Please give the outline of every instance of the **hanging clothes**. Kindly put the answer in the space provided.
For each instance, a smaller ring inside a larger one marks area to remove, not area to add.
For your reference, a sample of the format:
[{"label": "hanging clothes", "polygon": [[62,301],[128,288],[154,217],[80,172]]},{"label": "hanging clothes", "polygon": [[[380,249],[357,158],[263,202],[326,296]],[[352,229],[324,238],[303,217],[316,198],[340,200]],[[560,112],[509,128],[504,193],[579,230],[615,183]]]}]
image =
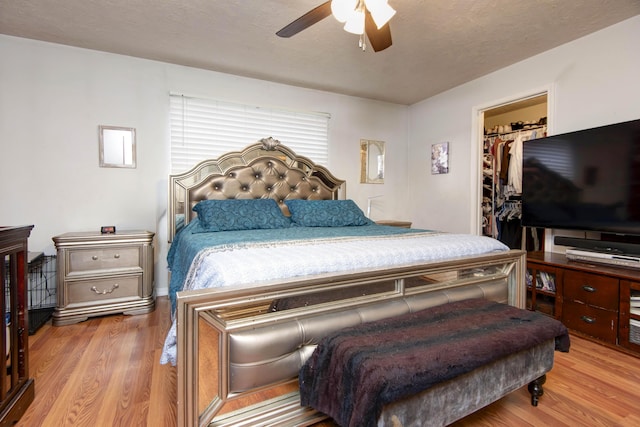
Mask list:
[{"label": "hanging clothes", "polygon": [[501,235],[499,239],[502,242],[506,245],[511,249],[521,249],[522,243],[522,226],[520,221],[515,219],[503,221],[500,227],[501,231]]},{"label": "hanging clothes", "polygon": [[[522,244],[521,205],[510,203],[512,199],[520,197],[522,190],[523,143],[528,140],[546,136],[546,126],[541,126],[536,129],[527,129],[486,136],[484,142],[484,152],[489,155],[483,158],[483,196],[482,204],[483,212],[483,234],[499,239],[510,247],[519,249]],[[493,182],[489,184],[486,178],[492,171]],[[490,167],[486,165],[488,157],[494,161]],[[487,212],[489,206],[493,208],[491,212]]]},{"label": "hanging clothes", "polygon": [[509,188],[509,192],[513,194],[522,194],[522,179],[523,157],[523,140],[522,135],[518,134],[511,145],[509,152],[510,156],[507,184]]},{"label": "hanging clothes", "polygon": [[522,242],[522,228],[521,223],[522,209],[521,200],[509,200],[505,201],[501,210],[496,214],[499,233],[497,238],[512,249],[520,249]]}]

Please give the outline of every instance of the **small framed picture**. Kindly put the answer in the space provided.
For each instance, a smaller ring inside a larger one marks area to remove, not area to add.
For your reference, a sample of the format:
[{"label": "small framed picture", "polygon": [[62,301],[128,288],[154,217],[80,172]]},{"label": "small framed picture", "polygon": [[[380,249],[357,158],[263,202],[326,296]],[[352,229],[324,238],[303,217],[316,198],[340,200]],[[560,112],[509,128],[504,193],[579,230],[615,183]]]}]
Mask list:
[{"label": "small framed picture", "polygon": [[444,143],[433,144],[431,147],[431,174],[444,174],[449,172],[449,142],[442,142]]}]

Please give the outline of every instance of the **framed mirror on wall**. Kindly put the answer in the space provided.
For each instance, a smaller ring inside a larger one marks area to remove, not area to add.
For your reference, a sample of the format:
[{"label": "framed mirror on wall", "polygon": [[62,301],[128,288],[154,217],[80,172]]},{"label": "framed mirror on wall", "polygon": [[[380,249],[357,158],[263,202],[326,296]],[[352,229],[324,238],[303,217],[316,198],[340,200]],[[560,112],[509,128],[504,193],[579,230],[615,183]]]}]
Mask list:
[{"label": "framed mirror on wall", "polygon": [[99,126],[99,167],[129,168],[136,168],[136,139],[135,128],[108,126]]},{"label": "framed mirror on wall", "polygon": [[384,183],[385,151],[385,141],[379,141],[360,139],[361,163],[361,183],[371,183],[380,184]]}]

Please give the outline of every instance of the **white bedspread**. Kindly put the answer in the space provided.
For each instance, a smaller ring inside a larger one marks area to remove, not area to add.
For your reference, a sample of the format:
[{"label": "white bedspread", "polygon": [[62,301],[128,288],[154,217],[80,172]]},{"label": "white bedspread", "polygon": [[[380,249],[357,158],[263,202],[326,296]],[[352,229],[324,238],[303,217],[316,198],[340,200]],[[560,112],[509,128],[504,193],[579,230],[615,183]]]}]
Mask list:
[{"label": "white bedspread", "polygon": [[[265,281],[333,272],[344,272],[353,270],[386,268],[466,256],[471,256],[508,250],[507,246],[492,238],[481,236],[428,232],[388,236],[335,238],[306,241],[267,242],[217,247],[201,250],[192,263],[183,290],[223,287],[246,287],[255,286]],[[176,365],[176,325],[174,321],[165,341],[161,362]]]}]

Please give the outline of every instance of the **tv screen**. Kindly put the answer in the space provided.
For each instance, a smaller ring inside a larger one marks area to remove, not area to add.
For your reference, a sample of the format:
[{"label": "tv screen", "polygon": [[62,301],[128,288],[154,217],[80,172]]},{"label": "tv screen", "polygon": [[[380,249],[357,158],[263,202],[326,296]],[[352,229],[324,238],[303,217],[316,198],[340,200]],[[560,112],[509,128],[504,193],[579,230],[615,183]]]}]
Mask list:
[{"label": "tv screen", "polygon": [[523,144],[522,225],[532,227],[585,230],[640,235],[640,120],[626,122],[527,141]]}]

